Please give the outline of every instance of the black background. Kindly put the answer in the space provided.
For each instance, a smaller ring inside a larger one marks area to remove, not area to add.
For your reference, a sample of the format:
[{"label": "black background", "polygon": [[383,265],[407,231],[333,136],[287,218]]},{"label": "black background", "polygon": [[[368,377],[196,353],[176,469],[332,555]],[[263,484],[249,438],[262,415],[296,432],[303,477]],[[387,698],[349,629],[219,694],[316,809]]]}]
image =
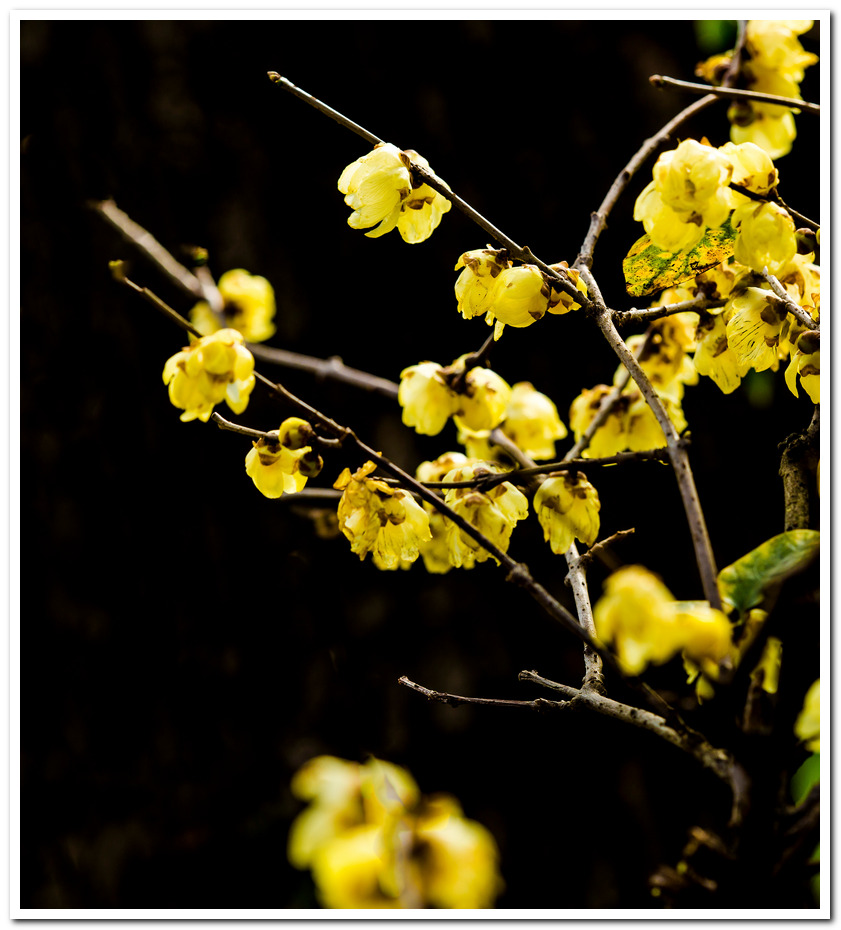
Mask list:
[{"label": "black background", "polygon": [[[402,368],[429,357],[444,364],[479,346],[489,330],[455,312],[453,265],[463,250],[483,247],[487,237],[454,209],[428,242],[409,247],[396,233],[374,241],[351,229],[335,181],[368,145],[266,80],[275,69],[384,139],[420,151],[451,186],[502,229],[547,261],[574,260],[592,211],[636,148],[690,99],[649,87],[652,72],[691,80],[701,49],[691,21],[356,21],[29,21],[21,26],[21,423],[22,586],[21,607],[21,905],[45,908],[306,908],[316,906],[309,877],[285,862],[286,831],[300,807],[287,790],[292,772],[315,753],[363,760],[369,752],[410,768],[424,792],[449,791],[499,839],[507,890],[497,903],[503,908],[648,907],[645,878],[663,860],[675,861],[689,825],[726,819],[728,799],[718,784],[665,744],[599,717],[435,705],[396,684],[403,674],[432,688],[482,696],[532,698],[539,693],[516,679],[524,667],[573,684],[581,674],[580,649],[490,563],[465,573],[381,572],[351,554],[345,539],[321,540],[286,501],[266,501],[243,473],[248,441],[200,423],[181,424],[161,382],[163,364],[184,342],[174,325],[109,278],[108,260],[129,259],[132,275],[185,313],[191,304],[84,204],[109,196],[181,259],[185,244],[205,246],[215,274],[237,266],[270,278],[278,297],[276,345],[345,362],[396,381]],[[780,371],[725,398],[709,380],[687,391],[684,407],[694,438],[692,458],[720,566],[783,529],[776,443],[809,422],[811,405],[788,394]],[[616,557],[659,571],[678,598],[702,596],[676,487],[665,467],[637,465],[599,475],[603,535],[635,526]],[[569,402],[583,388],[612,378],[616,361],[585,318],[570,315],[504,334],[492,364],[510,383],[528,379],[555,399],[566,421]],[[394,402],[275,369],[289,387],[408,468],[457,446],[453,426],[431,440],[404,430]],[[596,251],[595,272],[609,305],[627,309],[619,260],[643,230],[629,218],[634,198],[651,177],[648,164],[621,201]],[[802,115],[796,152],[779,162],[782,195],[802,212],[817,217],[817,121]],[[516,531],[511,549],[563,601],[565,567],[530,520]],[[289,414],[258,390],[241,423],[268,430]],[[720,145],[728,139],[724,106],[681,131]],[[362,462],[346,452],[328,456],[320,487]],[[681,687],[679,662],[658,673],[663,688]],[[817,68],[802,87],[805,99],[817,99]],[[594,598],[605,572],[590,573]],[[817,29],[803,43],[817,50]]]}]

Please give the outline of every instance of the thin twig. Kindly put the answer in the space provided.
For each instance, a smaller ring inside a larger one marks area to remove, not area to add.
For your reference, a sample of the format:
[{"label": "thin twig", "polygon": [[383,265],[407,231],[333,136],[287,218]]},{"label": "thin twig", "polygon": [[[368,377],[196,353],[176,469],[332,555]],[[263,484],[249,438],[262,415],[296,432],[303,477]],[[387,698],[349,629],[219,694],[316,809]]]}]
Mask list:
[{"label": "thin twig", "polygon": [[640,309],[633,308],[626,311],[613,311],[614,324],[618,327],[628,323],[644,322],[649,323],[668,316],[687,311],[698,311],[723,306],[725,302],[721,300],[710,300],[702,295],[698,295],[694,298],[676,303]]},{"label": "thin twig", "polygon": [[202,298],[203,294],[201,284],[196,276],[179,262],[146,230],[130,218],[112,199],[101,201],[90,201],[88,205],[107,221],[128,241],[144,254],[178,286],[183,290],[197,298]]},{"label": "thin twig", "polygon": [[650,83],[657,88],[672,87],[683,89],[696,94],[712,94],[720,97],[751,100],[793,108],[816,115],[820,115],[820,105],[796,99],[754,91],[734,88],[689,82],[660,75],[652,75],[649,79]]},{"label": "thin twig", "polygon": [[470,697],[432,690],[412,681],[405,676],[398,678],[398,683],[425,696],[429,700],[454,706],[469,704],[530,709],[541,711],[563,709],[564,703],[540,698],[529,701],[491,698]]},{"label": "thin twig", "polygon": [[[90,202],[89,206],[110,223],[124,238],[145,255],[183,291],[196,299],[205,300],[218,316],[223,302],[210,272],[203,265],[194,273],[182,265],[147,231],[116,205],[113,200]],[[397,397],[398,385],[394,382],[345,365],[337,356],[321,359],[278,348],[247,342],[246,346],[255,359],[287,368],[309,372],[320,379],[348,384],[393,399]],[[195,335],[202,335],[195,329],[189,329]]]},{"label": "thin twig", "polygon": [[614,181],[598,210],[592,213],[590,226],[573,267],[577,269],[584,267],[592,267],[593,253],[599,237],[606,226],[608,216],[631,179],[645,162],[671,135],[680,125],[719,100],[715,95],[710,94],[697,101],[682,111],[654,135],[645,141]]},{"label": "thin twig", "polygon": [[295,85],[277,72],[270,70],[267,74],[272,82],[279,85],[341,125],[360,136],[372,145],[381,144],[383,141],[342,114]]},{"label": "thin twig", "polygon": [[[671,459],[668,447],[662,447],[657,449],[618,453],[614,455],[596,458],[581,458],[514,468],[508,471],[487,475],[470,480],[445,482],[425,482],[427,487],[438,489],[477,487],[484,491],[506,481],[515,483],[519,480],[556,473],[563,473],[575,470],[585,470],[590,467],[598,467],[644,461],[654,461],[667,462]],[[489,438],[490,442],[499,446],[507,452],[507,447],[503,440],[507,438],[501,430],[494,430]],[[681,439],[681,443],[687,443],[686,439]]]},{"label": "thin twig", "polygon": [[610,536],[598,541],[585,553],[579,557],[579,562],[588,567],[596,558],[603,558],[602,554],[607,548],[620,541],[634,534],[635,528],[624,529],[617,531]]},{"label": "thin twig", "polygon": [[819,332],[820,328],[819,323],[814,320],[808,312],[794,301],[778,279],[772,274],[770,274],[766,266],[762,271],[762,276],[769,284],[773,292],[780,300],[784,306],[787,312],[794,316],[801,324],[811,330]]}]

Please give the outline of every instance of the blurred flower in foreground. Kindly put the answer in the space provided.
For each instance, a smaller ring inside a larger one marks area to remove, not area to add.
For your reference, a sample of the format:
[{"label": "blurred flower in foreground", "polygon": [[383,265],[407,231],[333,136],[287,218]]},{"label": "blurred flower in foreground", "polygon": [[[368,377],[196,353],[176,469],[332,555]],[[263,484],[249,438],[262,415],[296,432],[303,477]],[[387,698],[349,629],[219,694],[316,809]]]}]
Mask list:
[{"label": "blurred flower in foreground", "polygon": [[625,671],[633,676],[639,674],[650,664],[664,664],[679,652],[714,676],[714,666],[730,655],[732,648],[732,628],[725,614],[713,608],[706,602],[677,602],[658,576],[641,566],[631,565],[618,570],[606,580],[602,597],[594,606],[593,615],[598,636],[607,643],[612,644]]},{"label": "blurred flower in foreground", "polygon": [[429,237],[440,222],[443,215],[451,209],[451,202],[421,180],[413,170],[414,165],[430,171],[428,161],[413,150],[402,151],[390,143],[378,143],[374,149],[344,169],[338,183],[338,188],[345,196],[345,203],[354,210],[347,223],[357,229],[376,227],[364,235],[371,237],[380,237],[396,227],[404,240],[411,243],[421,242]]},{"label": "blurred flower in foreground", "polygon": [[163,381],[169,388],[169,399],[174,406],[183,410],[180,419],[185,422],[197,419],[208,422],[214,406],[224,400],[234,413],[242,413],[246,408],[255,383],[253,355],[242,345],[243,336],[235,329],[222,329],[210,335],[192,341],[190,345],[168,359],[163,370]]},{"label": "blurred flower in foreground", "polygon": [[816,679],[810,687],[805,697],[803,707],[795,722],[795,735],[804,743],[806,748],[812,752],[820,752],[820,679]]},{"label": "blurred flower in foreground", "polygon": [[276,310],[275,297],[272,286],[266,278],[250,274],[242,269],[233,269],[223,274],[219,279],[218,290],[224,301],[222,311],[224,323],[219,321],[206,301],[200,301],[190,311],[190,320],[203,334],[210,334],[226,326],[240,332],[245,340],[254,343],[268,340],[275,332],[274,318]]},{"label": "blurred flower in foreground", "polygon": [[311,868],[320,902],[325,908],[362,909],[444,908],[449,909],[490,908],[503,887],[498,868],[498,851],[492,835],[481,824],[465,818],[456,799],[446,795],[423,797],[407,770],[372,757],[363,765],[328,756],[318,757],[305,764],[294,776],[291,787],[294,795],[311,803],[292,823],[288,844],[288,859],[295,868]]}]

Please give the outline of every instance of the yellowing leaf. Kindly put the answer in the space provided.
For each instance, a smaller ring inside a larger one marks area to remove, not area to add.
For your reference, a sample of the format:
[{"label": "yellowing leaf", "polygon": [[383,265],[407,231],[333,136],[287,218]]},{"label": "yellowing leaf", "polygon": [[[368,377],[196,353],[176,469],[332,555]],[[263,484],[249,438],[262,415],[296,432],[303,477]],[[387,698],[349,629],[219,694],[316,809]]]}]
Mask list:
[{"label": "yellowing leaf", "polygon": [[761,605],[765,591],[791,574],[807,565],[817,554],[820,542],[820,533],[815,530],[802,529],[785,532],[771,538],[729,566],[721,570],[717,579],[725,611],[736,609],[742,612]]},{"label": "yellowing leaf", "polygon": [[648,235],[643,236],[633,246],[623,261],[623,270],[628,294],[635,297],[650,295],[688,280],[728,259],[733,253],[736,234],[727,220],[722,227],[708,229],[698,244],[690,250],[670,253],[655,246]]}]

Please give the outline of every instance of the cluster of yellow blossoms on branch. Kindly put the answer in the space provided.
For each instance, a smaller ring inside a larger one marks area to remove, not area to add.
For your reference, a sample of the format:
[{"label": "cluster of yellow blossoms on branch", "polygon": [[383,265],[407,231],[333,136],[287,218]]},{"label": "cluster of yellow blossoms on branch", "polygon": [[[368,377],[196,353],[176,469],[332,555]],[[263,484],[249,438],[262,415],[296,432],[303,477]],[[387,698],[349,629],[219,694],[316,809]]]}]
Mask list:
[{"label": "cluster of yellow blossoms on branch", "polygon": [[499,853],[492,834],[478,822],[465,818],[457,801],[449,795],[422,796],[412,776],[405,769],[372,757],[364,765],[329,756],[320,756],[305,764],[293,777],[292,792],[310,805],[292,823],[288,843],[288,858],[296,868],[311,869],[319,899],[324,907],[346,909],[403,909],[407,908],[490,909],[503,888],[498,866]]},{"label": "cluster of yellow blossoms on branch", "polygon": [[[465,319],[484,316],[489,325],[494,324],[494,338],[498,339],[506,325],[522,329],[541,319],[546,313],[561,315],[580,308],[580,304],[557,286],[557,282],[533,264],[512,265],[505,250],[488,249],[465,252],[456,264],[456,270],[463,269],[455,285],[458,310]],[[587,288],[578,271],[570,268],[565,261],[549,267],[565,274],[586,297]]]},{"label": "cluster of yellow blossoms on branch", "polygon": [[[749,20],[746,27],[745,46],[740,67],[740,85],[752,91],[801,100],[799,85],[804,80],[804,70],[818,61],[817,55],[805,51],[797,37],[809,31],[813,25],[813,20]],[[729,107],[728,116],[731,122],[731,140],[736,143],[753,142],[762,148],[774,159],[789,153],[796,135],[794,111],[787,106],[741,99]],[[733,52],[711,57],[696,68],[697,75],[717,85],[728,71]]]},{"label": "cluster of yellow blossoms on branch", "polygon": [[[686,139],[675,149],[661,154],[653,169],[653,179],[636,199],[633,219],[641,221],[652,242],[664,251],[673,253],[689,250],[699,242],[708,228],[720,228],[728,219],[736,232],[735,259],[759,273],[766,267],[773,273],[791,259],[797,250],[794,221],[786,210],[766,198],[777,187],[778,173],[768,153],[750,141],[735,146],[731,141],[717,149],[704,141]],[[740,193],[735,186],[749,193]]]}]

